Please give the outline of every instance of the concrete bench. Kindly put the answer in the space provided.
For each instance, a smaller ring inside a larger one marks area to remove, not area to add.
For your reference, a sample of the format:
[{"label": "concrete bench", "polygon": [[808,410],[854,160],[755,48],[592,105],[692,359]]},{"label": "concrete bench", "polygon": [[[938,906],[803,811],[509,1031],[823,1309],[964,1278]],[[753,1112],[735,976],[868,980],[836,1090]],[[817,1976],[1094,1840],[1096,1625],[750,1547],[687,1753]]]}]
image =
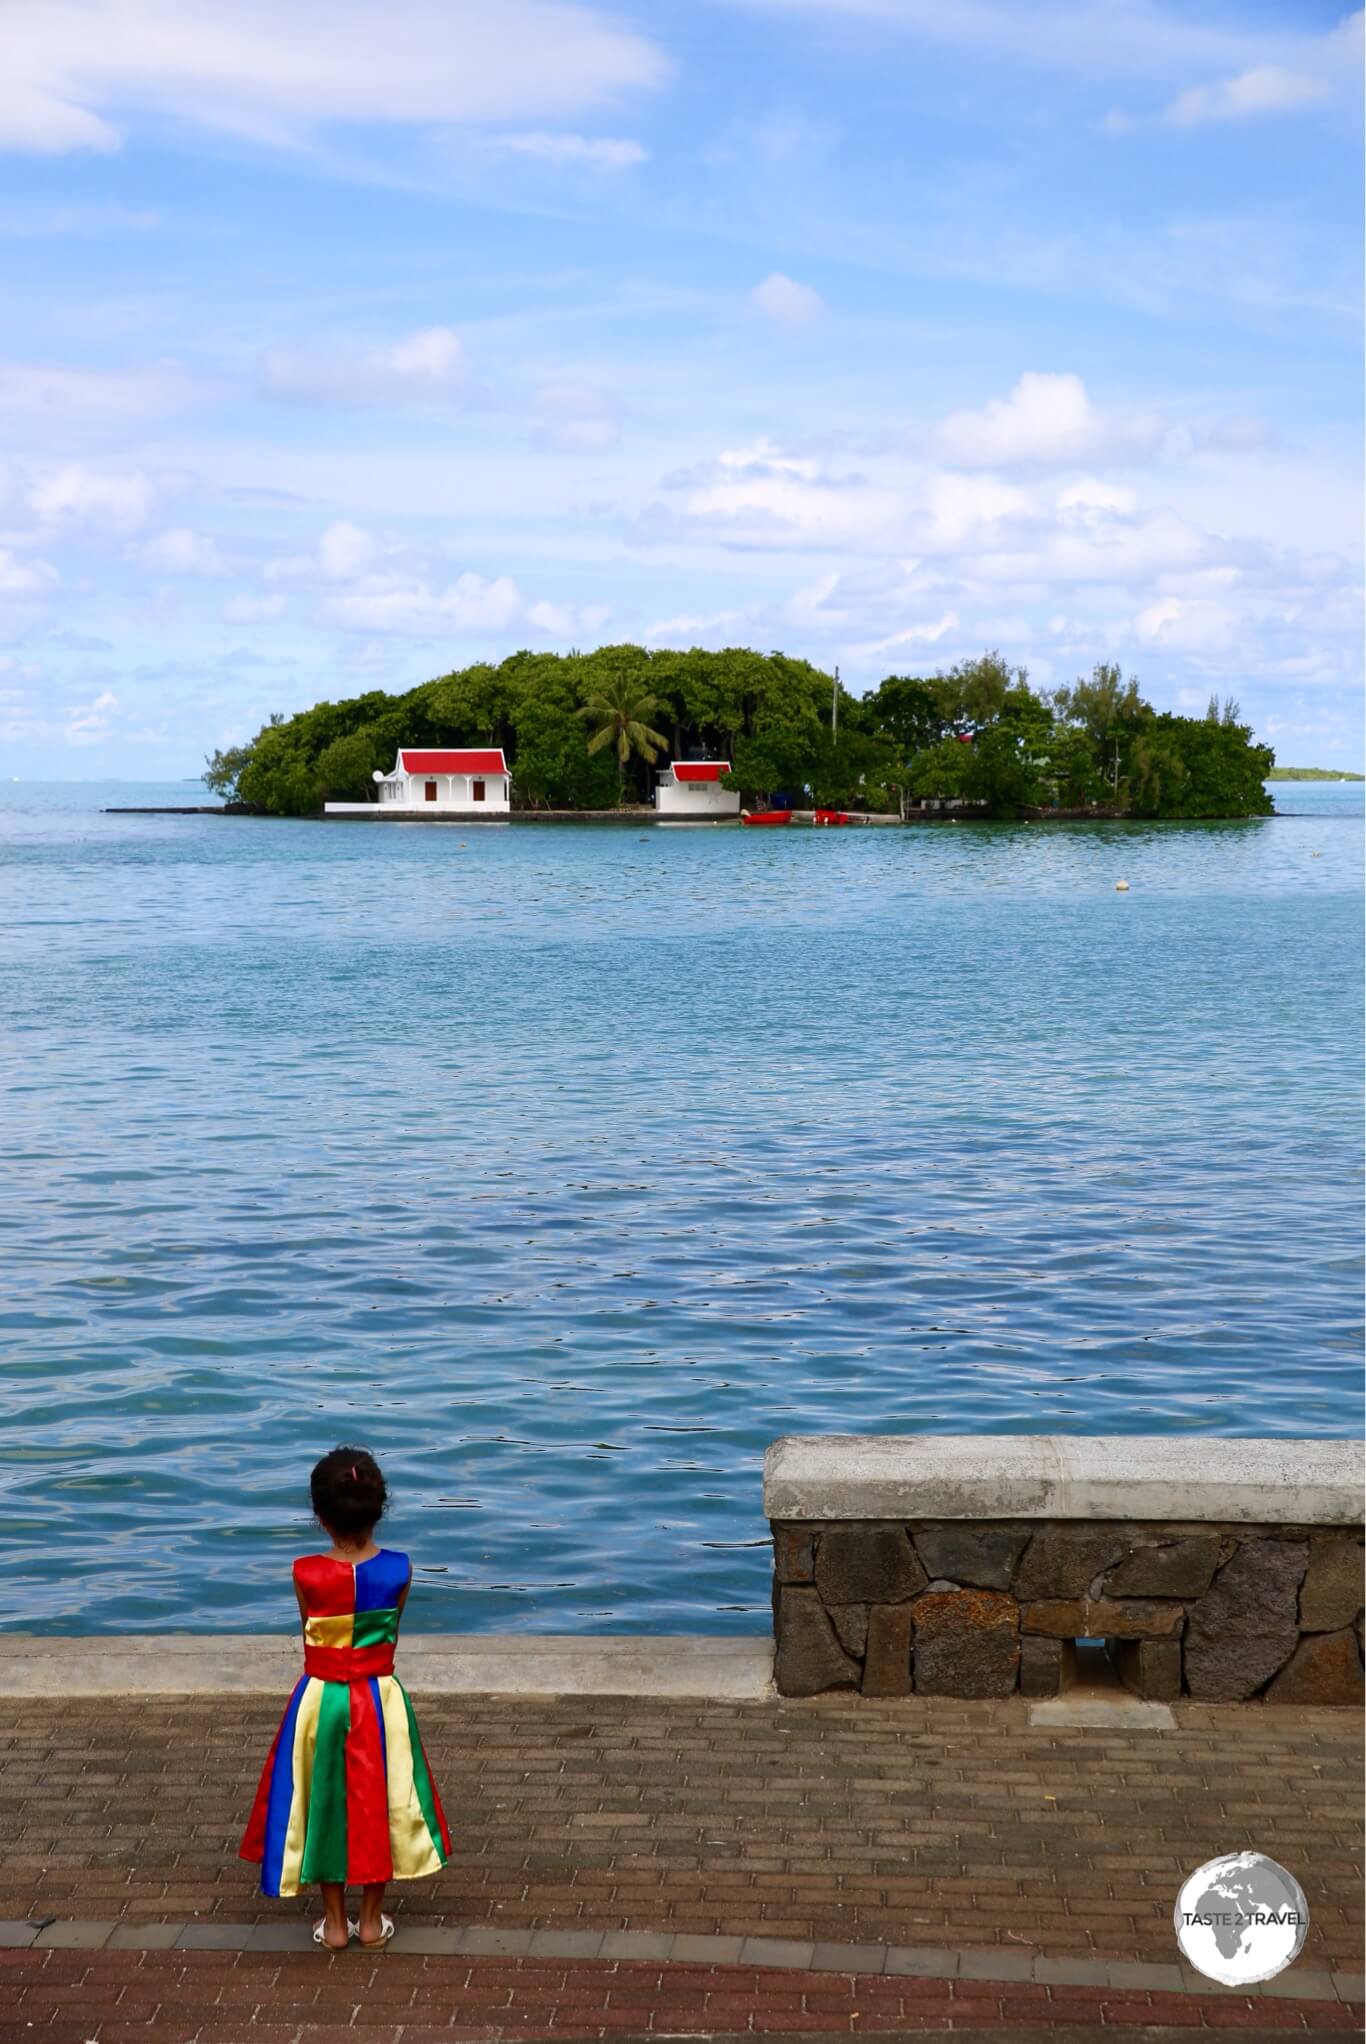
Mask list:
[{"label": "concrete bench", "polygon": [[869,1696],[1050,1697],[1067,1685],[1079,1641],[1103,1640],[1124,1684],[1146,1698],[1342,1705],[1362,1701],[1363,1448],[1352,1441],[1190,1437],[968,1436],[790,1436],[772,1444],[764,1462],[764,1508],[773,1530],[776,1687],[787,1696],[854,1688]]}]

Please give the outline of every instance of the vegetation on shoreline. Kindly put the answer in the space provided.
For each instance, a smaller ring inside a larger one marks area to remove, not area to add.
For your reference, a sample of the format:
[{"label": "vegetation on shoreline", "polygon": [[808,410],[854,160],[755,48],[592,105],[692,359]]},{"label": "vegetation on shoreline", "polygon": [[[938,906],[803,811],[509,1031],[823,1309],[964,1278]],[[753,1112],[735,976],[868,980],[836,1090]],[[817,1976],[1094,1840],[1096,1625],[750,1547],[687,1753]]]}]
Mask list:
[{"label": "vegetation on shoreline", "polygon": [[204,781],[218,795],[272,815],[312,815],[324,802],[373,799],[373,772],[390,770],[400,745],[500,745],[510,757],[516,807],[590,810],[649,800],[662,758],[728,758],[728,783],[761,807],[782,793],[823,806],[883,810],[953,800],[991,817],[1057,811],[1177,818],[1242,817],[1273,813],[1263,782],[1272,770],[1273,752],[1255,743],[1234,702],[1213,700],[1203,719],[1156,712],[1117,666],[1102,664],[1071,686],[1041,693],[994,651],[930,677],[892,675],[860,699],[806,661],[743,649],[654,651],[624,644],[581,655],[518,653],[498,665],[478,664],[393,696],[379,691],[270,720],[247,744],[217,752],[207,762]]},{"label": "vegetation on shoreline", "polygon": [[1366,779],[1366,775],[1347,771],[1313,768],[1273,767],[1266,776],[1270,781],[1301,782],[1361,782]]}]

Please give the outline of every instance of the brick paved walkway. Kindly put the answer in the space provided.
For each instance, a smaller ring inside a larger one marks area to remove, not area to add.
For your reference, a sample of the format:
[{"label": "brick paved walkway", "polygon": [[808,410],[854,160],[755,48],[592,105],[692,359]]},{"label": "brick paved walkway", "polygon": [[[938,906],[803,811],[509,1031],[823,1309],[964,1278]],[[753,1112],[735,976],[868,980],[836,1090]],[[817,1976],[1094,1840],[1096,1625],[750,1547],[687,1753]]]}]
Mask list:
[{"label": "brick paved walkway", "polygon": [[[424,1733],[456,1833],[457,1855],[441,1878],[395,1894],[401,1923],[649,1931],[995,1950],[1108,1961],[1173,1962],[1172,1908],[1181,1877],[1215,1854],[1255,1847],[1287,1863],[1305,1889],[1312,1912],[1305,1971],[1360,1970],[1360,1726],[1350,1711],[1286,1712],[1255,1706],[1178,1706],[1175,1732],[1032,1729],[1023,1704],[822,1700],[752,1705],[418,1698]],[[277,1710],[230,1696],[220,1702],[26,1703],[8,1708],[0,1736],[0,1917],[244,1923],[297,1919],[298,1905],[266,1904],[233,1854]],[[443,1958],[241,1954],[1,1952],[11,1993],[0,2039],[45,2035],[15,1996],[47,1993],[70,2035],[225,2043],[240,2033],[264,2044],[339,2027],[337,2014],[299,2015],[320,1992],[318,1968],[376,1966],[409,2013],[377,2020],[368,1994],[346,2002],[347,2035],[408,2044],[425,2033],[412,2011],[438,1993],[444,2036],[470,1984],[518,1988],[492,2032],[532,2033],[545,2015],[544,1980],[607,1999],[597,2030],[622,2034],[639,1968],[512,1962]],[[778,1999],[763,2009],[730,1968],[703,2015],[709,2027],[749,1993],[751,2026],[833,2034],[871,2025],[891,1994],[921,1999],[882,2029],[1095,2021],[1293,2029],[1360,2025],[1342,2004],[1280,2001],[1272,2018],[1266,1998],[1220,2013],[1224,1997],[1170,1995],[1156,2005],[1092,1987],[855,1978],[754,1974]],[[225,2016],[216,1990],[200,2031],[189,2029],[183,1971],[205,1968],[242,2002],[262,1981],[284,2024]],[[668,1967],[638,2028],[698,2028],[668,2015],[675,1993],[696,2005],[701,1970]],[[72,1993],[102,2019],[71,2029]],[[180,2028],[155,2027],[164,1988]],[[118,2015],[99,2001],[119,1977]],[[822,1991],[841,2007],[807,2006]]]},{"label": "brick paved walkway", "polygon": [[205,1951],[170,1953],[22,1953],[0,1951],[0,2044],[134,2044],[318,2044],[340,2036],[352,2044],[456,2044],[456,2040],[697,2036],[946,2035],[995,2033],[995,2044],[1012,2034],[1061,2032],[1074,2041],[1085,2025],[1113,2040],[1145,2033],[1170,2038],[1197,2028],[1273,2039],[1319,2034],[1360,2034],[1360,2013],[1337,2002],[1173,1994],[818,1973],[617,1963],[573,1963],[305,1954],[256,1955]]}]

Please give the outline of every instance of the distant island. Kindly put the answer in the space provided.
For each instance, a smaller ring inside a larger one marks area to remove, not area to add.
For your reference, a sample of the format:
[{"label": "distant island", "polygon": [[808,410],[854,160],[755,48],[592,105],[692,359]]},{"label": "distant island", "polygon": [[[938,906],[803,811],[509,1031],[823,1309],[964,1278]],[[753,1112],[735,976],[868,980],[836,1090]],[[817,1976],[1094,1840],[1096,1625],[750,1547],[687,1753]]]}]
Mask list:
[{"label": "distant island", "polygon": [[1366,775],[1339,770],[1312,768],[1282,767],[1272,767],[1266,778],[1272,781],[1301,782],[1323,781],[1328,782],[1360,782],[1366,779]]},{"label": "distant island", "polygon": [[598,812],[650,804],[656,772],[671,760],[726,761],[725,784],[760,809],[787,804],[906,817],[942,811],[988,818],[1243,818],[1275,814],[1265,781],[1275,768],[1272,749],[1256,744],[1233,699],[1212,699],[1203,718],[1156,711],[1117,664],[1102,663],[1070,685],[1042,692],[994,651],[930,676],[891,675],[860,698],[805,660],[746,649],[670,651],[623,644],[581,654],[516,653],[497,665],[478,663],[393,696],[381,691],[271,719],[249,742],[213,753],[202,778],[232,806],[262,815],[317,816],[326,802],[370,803],[401,747],[500,747],[511,766],[513,811]]}]

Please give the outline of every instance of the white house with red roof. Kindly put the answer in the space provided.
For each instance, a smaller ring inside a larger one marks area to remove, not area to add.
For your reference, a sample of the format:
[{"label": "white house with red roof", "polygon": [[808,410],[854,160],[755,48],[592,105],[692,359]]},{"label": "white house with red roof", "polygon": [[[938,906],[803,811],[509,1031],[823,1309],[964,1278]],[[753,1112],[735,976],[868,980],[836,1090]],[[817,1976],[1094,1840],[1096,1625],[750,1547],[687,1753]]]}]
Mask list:
[{"label": "white house with red roof", "polygon": [[373,803],[326,803],[324,814],[356,816],[458,816],[469,821],[508,815],[510,808],[510,774],[502,748],[400,748],[394,768],[387,774],[374,773],[378,800]]},{"label": "white house with red roof", "polygon": [[661,819],[676,821],[715,821],[738,817],[740,810],[740,793],[721,786],[721,777],[731,771],[728,761],[676,761],[659,777],[655,795],[656,810]]}]

